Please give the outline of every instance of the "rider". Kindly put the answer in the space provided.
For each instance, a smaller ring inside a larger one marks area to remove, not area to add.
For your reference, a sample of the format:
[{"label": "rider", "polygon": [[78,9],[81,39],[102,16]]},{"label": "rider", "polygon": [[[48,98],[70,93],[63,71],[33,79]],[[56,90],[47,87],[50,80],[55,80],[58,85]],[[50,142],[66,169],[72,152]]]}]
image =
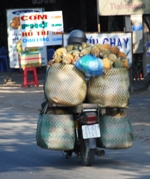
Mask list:
[{"label": "rider", "polygon": [[[85,34],[82,30],[78,29],[74,29],[76,30],[72,30],[69,35],[68,40],[68,45],[73,45],[77,44],[80,45],[84,42],[87,42],[87,38]],[[105,151],[104,153],[104,150],[102,150],[96,149],[95,154],[95,155],[100,156],[104,155]],[[66,158],[70,158],[72,154],[73,151],[71,150],[69,151],[65,151],[67,152],[66,157]]]}]

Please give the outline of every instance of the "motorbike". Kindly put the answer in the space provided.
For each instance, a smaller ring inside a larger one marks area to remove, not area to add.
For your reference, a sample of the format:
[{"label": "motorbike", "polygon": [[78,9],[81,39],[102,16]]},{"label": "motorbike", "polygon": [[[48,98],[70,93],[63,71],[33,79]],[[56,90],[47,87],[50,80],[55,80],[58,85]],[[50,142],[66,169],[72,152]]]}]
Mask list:
[{"label": "motorbike", "polygon": [[[37,130],[37,136],[36,134],[37,143],[40,147],[55,150],[60,150],[65,152],[66,158],[71,158],[72,154],[75,153],[77,157],[80,156],[83,166],[92,166],[96,155],[100,157],[104,155],[105,151],[99,148],[120,149],[126,149],[133,146],[133,136],[132,127],[128,118],[125,112],[122,108],[100,108],[97,104],[87,103],[82,103],[76,106],[67,106],[54,103],[48,104],[50,103],[46,102],[42,104],[42,111],[40,111],[40,116],[38,121]],[[41,112],[43,115],[43,121],[41,118]],[[43,109],[45,109],[48,109],[44,112],[43,114]],[[42,120],[44,125],[39,125],[43,123]],[[43,127],[41,131],[41,127]]]},{"label": "motorbike", "polygon": [[95,155],[97,155],[99,156],[104,154],[104,150],[98,150],[97,147],[96,143],[96,139],[100,137],[100,128],[98,114],[98,110],[97,105],[91,104],[83,104],[83,108],[81,113],[75,118],[76,138],[77,145],[79,145],[81,160],[83,165],[86,166],[90,166],[93,164]]},{"label": "motorbike", "polygon": [[64,151],[66,155],[66,158],[71,158],[72,154],[75,153],[76,155],[81,157],[81,161],[83,166],[92,166],[94,162],[95,155],[100,156],[104,155],[105,153],[105,151],[103,150],[99,150],[97,147],[97,138],[101,137],[100,136],[100,132],[99,115],[98,107],[96,104],[86,103],[82,103],[81,105],[70,107],[65,106],[56,104],[49,104],[50,107],[59,108],[61,107],[62,108],[68,111],[69,111],[70,114],[73,114],[73,116],[75,127],[74,132],[75,130],[75,140],[74,149],[68,151]]}]

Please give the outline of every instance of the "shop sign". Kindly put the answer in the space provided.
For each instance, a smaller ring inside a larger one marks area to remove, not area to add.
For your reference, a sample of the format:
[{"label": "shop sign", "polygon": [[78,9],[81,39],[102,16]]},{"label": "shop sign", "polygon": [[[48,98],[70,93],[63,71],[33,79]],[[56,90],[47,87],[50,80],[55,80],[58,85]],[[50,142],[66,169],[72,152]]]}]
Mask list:
[{"label": "shop sign", "polygon": [[[7,26],[8,40],[8,44],[9,60],[9,64],[10,68],[20,68],[19,61],[19,55],[17,47],[20,44],[22,37],[21,31],[20,16],[23,12],[23,14],[34,12],[35,13],[41,12],[44,10],[41,8],[37,8],[33,9],[13,9],[7,10],[6,14],[7,16]],[[37,51],[41,54],[42,58],[42,66],[46,66],[47,64],[47,54],[46,47],[40,47],[40,48],[35,45],[34,48]],[[33,51],[33,48],[32,49]]]},{"label": "shop sign", "polygon": [[124,15],[141,14],[149,14],[150,12],[150,0],[118,0],[97,0],[98,2],[99,15],[102,16],[119,15]]},{"label": "shop sign", "polygon": [[131,25],[132,31],[133,37],[132,35],[133,39],[133,51],[134,55],[136,53],[143,53],[143,26],[142,19],[142,15],[131,15],[130,17],[131,21]]},{"label": "shop sign", "polygon": [[58,45],[62,45],[62,41],[63,25],[62,11],[51,11],[53,12],[29,13],[21,14],[20,17],[21,27],[21,31],[22,43],[23,47],[28,47],[37,46],[42,47],[40,46]]},{"label": "shop sign", "polygon": [[[95,33],[86,33],[87,41],[87,43],[96,44],[98,43],[103,44],[107,43],[111,45],[112,46],[117,46],[121,49],[119,50],[123,52],[127,55],[128,62],[129,60],[130,65],[132,65],[132,33],[99,33],[101,34]],[[63,35],[63,46],[66,46],[68,43],[68,38],[69,34],[65,33]]]}]

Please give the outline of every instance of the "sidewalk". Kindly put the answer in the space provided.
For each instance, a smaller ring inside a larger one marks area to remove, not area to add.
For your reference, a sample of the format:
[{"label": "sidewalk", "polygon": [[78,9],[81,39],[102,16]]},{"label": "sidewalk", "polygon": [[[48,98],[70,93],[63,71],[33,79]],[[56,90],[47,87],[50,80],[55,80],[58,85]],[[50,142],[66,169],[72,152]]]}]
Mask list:
[{"label": "sidewalk", "polygon": [[[21,87],[23,83],[23,72],[21,72],[16,70],[15,72],[0,72],[0,87],[4,86],[7,87],[5,86],[10,87]],[[43,69],[39,69],[37,72],[38,75],[39,85],[43,85],[44,80],[45,76],[45,70]],[[29,72],[28,79],[31,80],[33,79],[33,75],[30,73]]]}]

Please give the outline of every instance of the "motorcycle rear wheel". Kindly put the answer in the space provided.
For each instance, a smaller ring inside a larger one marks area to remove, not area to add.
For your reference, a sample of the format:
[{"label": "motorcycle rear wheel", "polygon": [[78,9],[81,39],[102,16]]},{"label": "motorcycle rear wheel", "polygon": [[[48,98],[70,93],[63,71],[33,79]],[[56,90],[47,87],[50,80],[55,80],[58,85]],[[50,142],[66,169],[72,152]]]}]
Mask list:
[{"label": "motorcycle rear wheel", "polygon": [[92,166],[94,161],[95,153],[95,149],[90,149],[88,146],[88,140],[86,140],[82,139],[81,144],[80,151],[82,164],[85,166]]}]

